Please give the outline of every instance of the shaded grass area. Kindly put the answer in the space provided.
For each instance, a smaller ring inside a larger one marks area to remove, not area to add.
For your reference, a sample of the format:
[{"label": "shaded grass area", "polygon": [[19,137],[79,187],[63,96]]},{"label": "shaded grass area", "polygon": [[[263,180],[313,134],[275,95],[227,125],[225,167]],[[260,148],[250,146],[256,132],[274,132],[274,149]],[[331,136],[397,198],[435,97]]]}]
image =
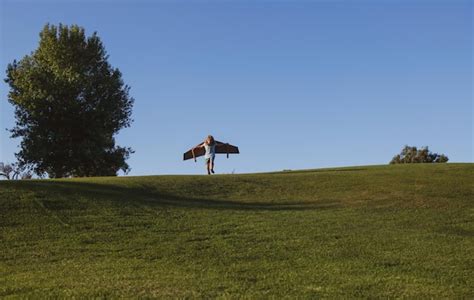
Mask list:
[{"label": "shaded grass area", "polygon": [[207,176],[160,176],[0,182],[0,296],[155,297],[389,297],[473,297],[474,271],[474,164],[444,164],[364,167],[296,171],[279,173]]}]

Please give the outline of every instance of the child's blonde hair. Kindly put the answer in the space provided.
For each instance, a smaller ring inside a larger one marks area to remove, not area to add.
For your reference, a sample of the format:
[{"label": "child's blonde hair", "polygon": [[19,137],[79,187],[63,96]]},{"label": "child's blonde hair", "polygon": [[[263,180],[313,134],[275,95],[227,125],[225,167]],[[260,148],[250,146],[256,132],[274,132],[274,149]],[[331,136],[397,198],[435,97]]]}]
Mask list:
[{"label": "child's blonde hair", "polygon": [[206,143],[210,145],[213,145],[215,142],[214,137],[212,135],[208,135],[207,140],[206,138]]}]

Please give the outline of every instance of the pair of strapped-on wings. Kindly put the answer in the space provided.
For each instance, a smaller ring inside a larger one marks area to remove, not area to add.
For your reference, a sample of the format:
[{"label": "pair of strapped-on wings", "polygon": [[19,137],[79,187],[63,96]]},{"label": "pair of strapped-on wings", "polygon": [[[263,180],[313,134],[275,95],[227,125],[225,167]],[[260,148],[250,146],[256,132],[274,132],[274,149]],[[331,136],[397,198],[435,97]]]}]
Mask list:
[{"label": "pair of strapped-on wings", "polygon": [[[215,153],[218,154],[227,154],[227,159],[229,156],[229,154],[238,154],[239,152],[239,148],[230,144],[217,141],[215,141],[217,145],[215,147]],[[202,147],[196,148],[194,147],[183,154],[183,160],[194,159],[196,162],[196,158],[204,155],[206,150]],[[202,143],[198,145],[198,146],[202,145]]]}]

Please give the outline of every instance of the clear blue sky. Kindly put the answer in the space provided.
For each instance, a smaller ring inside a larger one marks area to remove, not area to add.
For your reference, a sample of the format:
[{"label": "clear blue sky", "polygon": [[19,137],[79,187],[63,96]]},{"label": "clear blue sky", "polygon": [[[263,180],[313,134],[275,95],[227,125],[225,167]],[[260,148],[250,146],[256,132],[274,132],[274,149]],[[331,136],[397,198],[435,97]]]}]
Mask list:
[{"label": "clear blue sky", "polygon": [[[219,140],[240,146],[241,154],[230,158],[218,157],[216,171],[221,172],[249,172],[387,163],[405,144],[430,147],[432,151],[447,154],[452,162],[473,162],[473,156],[473,20],[472,1],[259,1],[11,1],[1,0],[1,61],[2,79],[8,62],[21,58],[37,47],[39,32],[46,23],[79,24],[89,33],[97,31],[104,43],[113,66],[119,68],[136,101],[133,112],[134,124],[117,135],[118,144],[132,147],[136,152],[129,161],[132,168],[130,175],[204,173],[204,162],[182,161],[182,153],[211,133]],[[1,82],[1,136],[0,161],[12,161],[19,141],[10,139],[4,128],[11,128],[14,123],[12,106],[7,102],[7,84]]]}]

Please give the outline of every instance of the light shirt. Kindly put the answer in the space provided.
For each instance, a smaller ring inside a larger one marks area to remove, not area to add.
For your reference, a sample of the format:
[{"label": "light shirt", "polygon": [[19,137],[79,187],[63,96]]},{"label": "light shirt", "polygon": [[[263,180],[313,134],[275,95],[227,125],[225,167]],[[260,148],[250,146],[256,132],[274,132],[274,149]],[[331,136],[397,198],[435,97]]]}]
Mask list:
[{"label": "light shirt", "polygon": [[215,151],[216,143],[212,144],[214,145],[209,145],[206,143],[204,143],[205,153],[205,159],[210,158],[215,156]]}]

